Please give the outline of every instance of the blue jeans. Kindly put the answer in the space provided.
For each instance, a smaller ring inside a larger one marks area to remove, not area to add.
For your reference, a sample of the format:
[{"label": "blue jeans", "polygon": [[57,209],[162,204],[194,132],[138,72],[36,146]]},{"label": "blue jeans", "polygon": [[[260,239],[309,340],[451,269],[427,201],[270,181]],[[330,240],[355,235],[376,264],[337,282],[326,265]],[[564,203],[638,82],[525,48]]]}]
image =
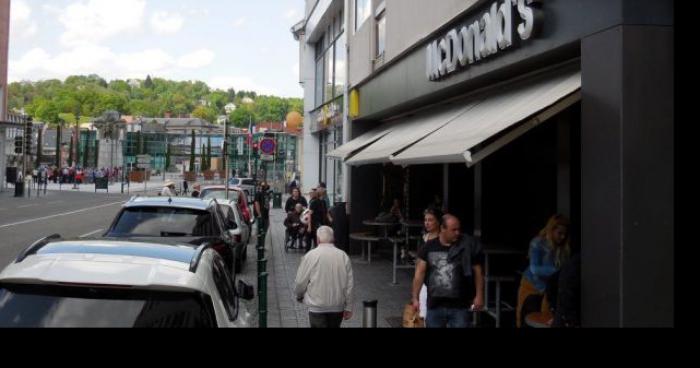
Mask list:
[{"label": "blue jeans", "polygon": [[471,328],[471,312],[467,309],[437,308],[435,309],[430,309],[427,311],[426,322],[426,328]]}]

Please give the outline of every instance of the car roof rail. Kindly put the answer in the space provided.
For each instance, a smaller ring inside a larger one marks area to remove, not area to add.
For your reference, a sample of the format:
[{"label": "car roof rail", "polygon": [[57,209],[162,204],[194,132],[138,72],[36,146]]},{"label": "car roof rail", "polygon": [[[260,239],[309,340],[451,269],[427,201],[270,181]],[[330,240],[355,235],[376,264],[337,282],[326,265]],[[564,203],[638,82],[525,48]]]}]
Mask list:
[{"label": "car roof rail", "polygon": [[198,268],[201,261],[201,259],[205,251],[210,248],[213,248],[213,244],[210,242],[206,242],[199,246],[196,251],[190,264],[190,272],[192,273],[196,273]]},{"label": "car roof rail", "polygon": [[20,263],[24,261],[28,257],[37,253],[41,249],[50,243],[57,240],[61,240],[62,236],[58,234],[52,235],[39,240],[23,251],[18,257],[14,263]]}]

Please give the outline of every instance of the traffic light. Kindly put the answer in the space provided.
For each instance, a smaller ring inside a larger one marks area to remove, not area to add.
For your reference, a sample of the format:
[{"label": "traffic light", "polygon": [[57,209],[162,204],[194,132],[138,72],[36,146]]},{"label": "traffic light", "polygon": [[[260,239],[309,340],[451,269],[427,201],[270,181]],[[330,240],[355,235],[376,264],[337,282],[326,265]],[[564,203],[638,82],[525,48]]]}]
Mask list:
[{"label": "traffic light", "polygon": [[21,155],[23,152],[23,137],[19,136],[18,136],[16,137],[15,138],[15,149],[14,151],[16,155]]},{"label": "traffic light", "polygon": [[24,150],[28,156],[29,155],[30,155],[32,151],[33,141],[33,120],[30,116],[27,120],[25,127],[25,141]]}]

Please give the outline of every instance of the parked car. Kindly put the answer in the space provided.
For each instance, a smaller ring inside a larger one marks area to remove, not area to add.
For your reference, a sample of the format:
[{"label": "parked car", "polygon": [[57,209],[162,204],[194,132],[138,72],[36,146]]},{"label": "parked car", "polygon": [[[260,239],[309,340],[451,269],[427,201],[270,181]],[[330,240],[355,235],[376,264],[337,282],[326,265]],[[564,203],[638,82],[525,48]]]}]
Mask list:
[{"label": "parked car", "polygon": [[232,229],[232,224],[226,224],[218,202],[214,200],[205,201],[191,198],[141,197],[135,197],[125,204],[109,229],[103,236],[107,238],[137,240],[144,239],[149,242],[172,244],[178,244],[185,243],[197,246],[209,242],[222,256],[228,269],[232,272],[240,273],[241,269],[234,266],[240,262],[235,259],[243,253],[242,245],[235,243],[236,229]]},{"label": "parked car", "polygon": [[229,180],[229,185],[241,188],[246,195],[247,198],[251,198],[254,192],[257,185],[255,179],[249,178],[233,178]]},{"label": "parked car", "polygon": [[28,327],[75,328],[177,328],[250,327],[252,320],[248,304],[254,297],[253,288],[237,280],[227,272],[222,258],[210,243],[195,247],[187,244],[166,245],[149,242],[113,241],[103,239],[87,240],[63,240],[56,235],[37,242],[28,248],[0,274],[0,328]]},{"label": "parked car", "polygon": [[[253,223],[253,219],[251,213],[247,196],[242,188],[229,186],[229,201],[234,201],[237,205],[245,220],[250,227]],[[222,185],[218,186],[208,186],[202,189],[201,193],[199,198],[206,200],[216,199],[218,201],[223,201],[227,200],[226,197],[225,187]]]}]

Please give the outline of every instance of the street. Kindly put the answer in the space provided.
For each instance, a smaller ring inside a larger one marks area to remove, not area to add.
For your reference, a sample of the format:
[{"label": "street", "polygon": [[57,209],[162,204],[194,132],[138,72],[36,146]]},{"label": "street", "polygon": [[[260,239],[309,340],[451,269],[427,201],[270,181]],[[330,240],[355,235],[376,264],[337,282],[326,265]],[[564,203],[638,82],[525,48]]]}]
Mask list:
[{"label": "street", "polygon": [[98,234],[107,229],[120,209],[121,204],[128,200],[129,196],[117,194],[101,194],[65,192],[48,192],[48,196],[29,199],[25,198],[17,199],[12,197],[8,192],[0,193],[0,268],[3,268],[13,261],[20,252],[36,241],[44,237],[58,233],[67,239]]}]

